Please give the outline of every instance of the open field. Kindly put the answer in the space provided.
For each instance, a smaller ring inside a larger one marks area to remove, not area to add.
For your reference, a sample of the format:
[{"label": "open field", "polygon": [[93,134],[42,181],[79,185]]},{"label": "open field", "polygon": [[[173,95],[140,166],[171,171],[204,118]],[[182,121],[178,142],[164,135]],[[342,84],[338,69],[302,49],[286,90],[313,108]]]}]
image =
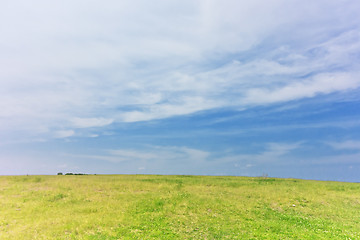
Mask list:
[{"label": "open field", "polygon": [[0,176],[0,239],[360,239],[360,184],[356,183],[325,182],[288,179],[231,177],[182,176],[133,175],[86,175],[82,176]]}]

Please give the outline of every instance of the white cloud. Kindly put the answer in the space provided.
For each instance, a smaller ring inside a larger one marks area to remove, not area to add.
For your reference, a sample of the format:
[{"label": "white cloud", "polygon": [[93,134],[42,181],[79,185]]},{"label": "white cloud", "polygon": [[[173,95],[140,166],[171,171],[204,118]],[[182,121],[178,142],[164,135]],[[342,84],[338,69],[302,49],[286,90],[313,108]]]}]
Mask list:
[{"label": "white cloud", "polygon": [[65,138],[73,136],[76,133],[72,130],[63,130],[59,131],[56,131],[54,135],[55,138]]},{"label": "white cloud", "polygon": [[340,150],[356,150],[360,151],[360,141],[348,140],[349,141],[337,142],[329,142],[327,143],[335,149]]},{"label": "white cloud", "polygon": [[15,0],[4,4],[0,11],[0,66],[0,133],[13,136],[15,129],[34,137],[39,135],[58,136],[62,128],[78,128],[103,127],[115,122],[127,122],[144,121],[182,115],[222,107],[248,107],[255,104],[268,104],[281,101],[286,101],[351,89],[359,87],[359,60],[357,56],[360,51],[358,1],[329,2],[324,0],[305,4],[301,1],[288,2],[283,0],[259,1],[170,1],[107,1],[103,2],[66,0],[54,3],[42,0],[31,1]]},{"label": "white cloud", "polygon": [[258,163],[267,163],[277,162],[284,159],[283,158],[284,156],[294,150],[299,148],[301,145],[301,143],[268,143],[267,145],[266,143],[266,148],[263,152],[259,153],[249,154],[239,154],[229,155],[229,156],[218,159],[221,162],[240,162],[247,163],[245,167],[253,166],[253,164]]},{"label": "white cloud", "polygon": [[112,162],[135,161],[143,161],[151,163],[152,162],[160,162],[167,161],[173,164],[177,164],[180,162],[184,163],[185,162],[193,164],[198,163],[204,162],[210,155],[210,153],[202,150],[185,147],[167,146],[169,147],[155,146],[148,146],[147,148],[134,150],[132,149],[118,149],[108,150],[102,155],[75,155],[76,157],[87,158],[102,160]]},{"label": "white cloud", "polygon": [[71,123],[72,123],[74,127],[80,128],[99,127],[105,126],[110,124],[114,121],[113,119],[97,118],[73,118],[72,120],[71,118]]},{"label": "white cloud", "polygon": [[143,121],[157,119],[161,119],[163,118],[188,114],[203,110],[211,109],[220,106],[219,104],[211,100],[205,99],[199,96],[200,97],[184,97],[181,101],[173,103],[168,103],[155,105],[151,105],[147,106],[141,111],[136,111],[126,112],[120,115],[120,119],[125,122],[130,122]]},{"label": "white cloud", "polygon": [[334,92],[355,89],[360,86],[360,74],[336,73],[326,73],[317,75],[311,79],[306,79],[306,80],[288,84],[284,86],[274,90],[270,89],[250,89],[247,94],[245,98],[245,102],[252,104],[259,104],[280,102],[285,101],[289,101],[308,97],[312,97],[318,94],[326,94]]}]

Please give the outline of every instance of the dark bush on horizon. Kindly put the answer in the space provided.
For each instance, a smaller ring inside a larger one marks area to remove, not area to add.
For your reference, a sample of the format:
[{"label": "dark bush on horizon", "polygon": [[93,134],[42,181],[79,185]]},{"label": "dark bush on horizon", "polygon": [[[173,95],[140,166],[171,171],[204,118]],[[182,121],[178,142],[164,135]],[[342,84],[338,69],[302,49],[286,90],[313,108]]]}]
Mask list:
[{"label": "dark bush on horizon", "polygon": [[87,175],[89,174],[79,173],[67,173],[64,175]]}]

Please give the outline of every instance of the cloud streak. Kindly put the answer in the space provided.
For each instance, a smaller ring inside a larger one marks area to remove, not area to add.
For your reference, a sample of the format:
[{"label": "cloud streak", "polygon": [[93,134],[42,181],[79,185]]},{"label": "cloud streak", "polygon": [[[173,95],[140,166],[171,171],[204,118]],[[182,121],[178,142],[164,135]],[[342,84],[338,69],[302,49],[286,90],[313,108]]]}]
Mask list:
[{"label": "cloud streak", "polygon": [[73,127],[82,128],[101,127],[111,124],[114,120],[113,119],[97,118],[75,118],[71,120],[71,123],[75,126]]},{"label": "cloud streak", "polygon": [[232,162],[237,164],[241,164],[250,167],[258,164],[271,163],[275,163],[283,161],[283,157],[288,154],[292,151],[301,147],[301,143],[266,143],[266,149],[261,152],[250,154],[234,154],[220,159],[217,161],[224,162]]},{"label": "cloud streak", "polygon": [[[145,1],[106,1],[100,5],[95,2],[76,2],[64,1],[52,4],[38,0],[29,5],[26,1],[17,0],[6,3],[0,15],[1,26],[0,55],[0,132],[4,136],[14,135],[15,128],[31,138],[42,137],[76,136],[69,129],[104,128],[113,123],[147,121],[179,116],[207,110],[223,108],[249,108],[254,106],[294,100],[360,88],[359,76],[360,28],[356,9],[360,7],[358,1],[347,1],[336,3],[319,1],[308,6],[300,1],[290,3],[281,0],[244,2],[232,1],[178,1],[158,4]],[[325,9],[327,14],[321,14]]]},{"label": "cloud streak", "polygon": [[152,146],[150,145],[144,148],[130,149],[119,149],[103,150],[102,154],[82,155],[77,154],[73,155],[68,155],[72,158],[90,160],[98,160],[108,162],[114,164],[118,164],[125,163],[136,166],[136,169],[144,170],[149,169],[154,169],[158,168],[162,171],[166,171],[167,168],[175,171],[191,171],[195,168],[201,168],[208,164],[207,159],[208,161],[212,153],[194,148],[174,146]]},{"label": "cloud streak", "polygon": [[352,140],[347,140],[349,141],[337,142],[330,142],[326,143],[328,144],[332,147],[337,150],[353,150],[360,151],[360,141]]}]

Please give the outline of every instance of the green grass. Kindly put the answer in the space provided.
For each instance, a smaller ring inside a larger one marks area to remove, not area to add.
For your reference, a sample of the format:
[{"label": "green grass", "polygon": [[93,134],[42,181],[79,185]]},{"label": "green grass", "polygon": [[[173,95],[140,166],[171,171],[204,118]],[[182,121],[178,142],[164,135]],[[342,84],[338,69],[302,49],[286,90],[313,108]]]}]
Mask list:
[{"label": "green grass", "polygon": [[231,177],[137,175],[87,175],[83,176],[0,176],[0,239],[360,239],[360,184],[354,183],[311,181],[288,179]]}]

